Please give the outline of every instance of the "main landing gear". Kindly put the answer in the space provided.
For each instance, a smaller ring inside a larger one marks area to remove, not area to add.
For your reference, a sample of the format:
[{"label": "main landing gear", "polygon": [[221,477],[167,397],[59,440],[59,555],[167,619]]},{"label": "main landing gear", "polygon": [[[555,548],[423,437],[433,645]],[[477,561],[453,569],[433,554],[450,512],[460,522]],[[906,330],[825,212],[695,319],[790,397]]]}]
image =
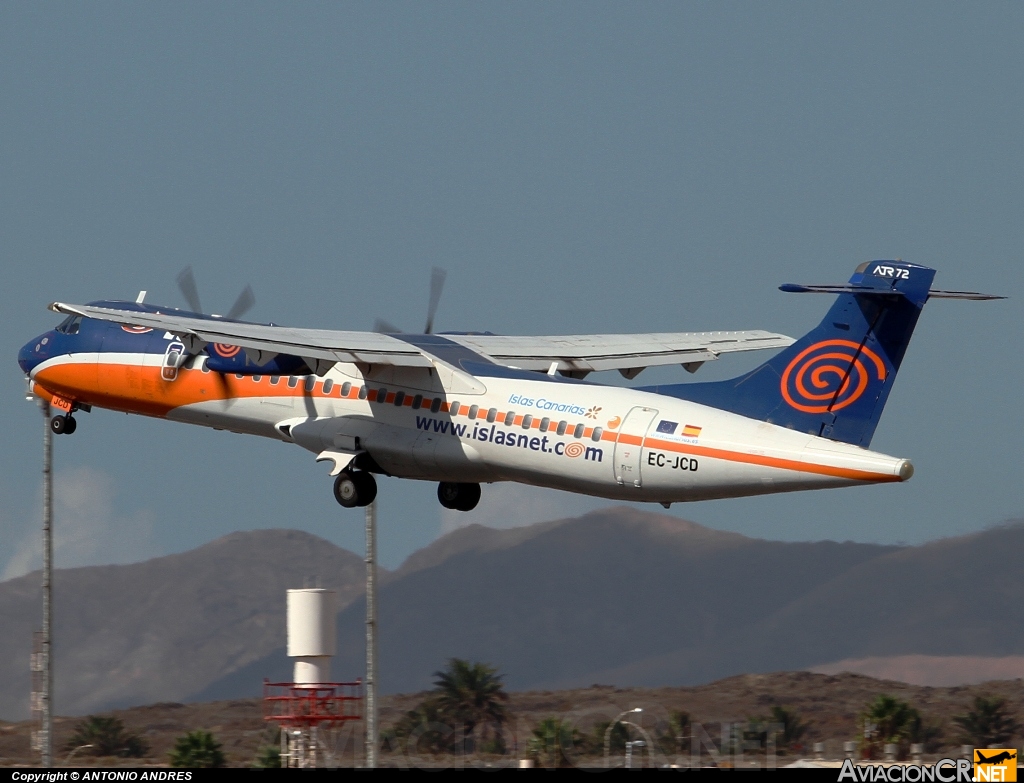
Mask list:
[{"label": "main landing gear", "polygon": [[361,507],[366,506],[373,502],[377,494],[377,484],[372,474],[366,471],[352,471],[344,470],[337,476],[334,486],[334,495],[339,504],[347,508]]},{"label": "main landing gear", "polygon": [[77,423],[70,413],[65,415],[58,415],[53,417],[50,421],[50,428],[54,434],[73,434],[77,427]]},{"label": "main landing gear", "polygon": [[462,511],[469,511],[476,507],[481,497],[481,489],[479,484],[473,483],[440,482],[438,489],[438,499],[445,508]]}]

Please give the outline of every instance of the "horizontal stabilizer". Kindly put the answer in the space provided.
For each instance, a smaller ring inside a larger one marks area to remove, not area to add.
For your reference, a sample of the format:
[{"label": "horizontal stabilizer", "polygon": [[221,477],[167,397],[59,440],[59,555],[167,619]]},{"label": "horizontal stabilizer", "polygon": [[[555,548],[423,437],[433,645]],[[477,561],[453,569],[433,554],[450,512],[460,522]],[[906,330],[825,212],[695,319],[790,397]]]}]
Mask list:
[{"label": "horizontal stabilizer", "polygon": [[[799,293],[821,293],[836,294],[847,293],[856,294],[904,296],[908,294],[898,289],[884,288],[844,284],[826,285],[809,285],[788,283],[779,286],[780,291]],[[946,291],[933,289],[927,292],[928,298],[955,299],[982,301],[1004,299],[1004,296],[962,291]]]}]

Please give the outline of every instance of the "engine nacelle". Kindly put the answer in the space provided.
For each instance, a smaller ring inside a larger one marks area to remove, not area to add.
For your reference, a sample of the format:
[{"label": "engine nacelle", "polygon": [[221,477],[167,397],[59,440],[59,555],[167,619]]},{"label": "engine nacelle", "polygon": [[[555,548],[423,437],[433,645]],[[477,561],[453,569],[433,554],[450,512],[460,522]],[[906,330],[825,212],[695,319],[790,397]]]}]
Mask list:
[{"label": "engine nacelle", "polygon": [[301,357],[284,354],[278,354],[268,361],[261,364],[252,361],[241,347],[220,343],[212,343],[206,346],[207,359],[206,365],[211,371],[227,374],[254,375],[309,375],[312,371]]}]

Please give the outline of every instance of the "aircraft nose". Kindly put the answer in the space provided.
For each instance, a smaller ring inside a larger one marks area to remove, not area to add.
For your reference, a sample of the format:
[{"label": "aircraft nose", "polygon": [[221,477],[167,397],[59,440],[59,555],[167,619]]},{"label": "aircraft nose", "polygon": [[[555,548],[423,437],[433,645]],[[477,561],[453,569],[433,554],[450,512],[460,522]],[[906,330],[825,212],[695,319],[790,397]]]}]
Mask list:
[{"label": "aircraft nose", "polygon": [[21,348],[18,355],[18,364],[26,374],[30,374],[33,369],[45,358],[44,351],[47,344],[43,342],[44,338],[40,337],[28,343]]}]

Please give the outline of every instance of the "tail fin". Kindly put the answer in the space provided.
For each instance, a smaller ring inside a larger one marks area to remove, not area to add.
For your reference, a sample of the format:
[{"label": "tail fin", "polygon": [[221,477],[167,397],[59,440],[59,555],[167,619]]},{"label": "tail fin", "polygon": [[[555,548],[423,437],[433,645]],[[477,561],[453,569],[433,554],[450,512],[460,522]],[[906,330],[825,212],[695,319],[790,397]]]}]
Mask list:
[{"label": "tail fin", "polygon": [[[896,261],[878,261],[860,265],[846,286],[781,286],[783,291],[836,293],[840,294],[820,325],[774,358],[744,376],[727,381],[655,387],[648,389],[823,437],[865,447],[869,445],[924,304],[928,300],[935,269]],[[938,295],[957,292],[934,292]]]}]

